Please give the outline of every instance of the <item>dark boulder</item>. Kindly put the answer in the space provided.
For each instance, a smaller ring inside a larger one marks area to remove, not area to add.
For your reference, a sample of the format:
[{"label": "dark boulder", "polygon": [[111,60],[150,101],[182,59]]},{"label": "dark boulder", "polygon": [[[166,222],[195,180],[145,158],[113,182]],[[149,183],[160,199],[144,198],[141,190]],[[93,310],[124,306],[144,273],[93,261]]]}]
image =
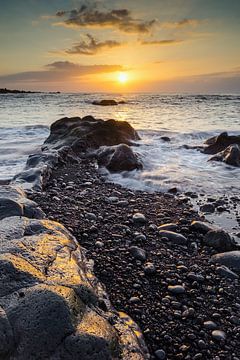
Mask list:
[{"label": "dark boulder", "polygon": [[97,158],[99,166],[105,166],[109,171],[114,172],[127,171],[131,171],[137,169],[142,169],[142,165],[137,156],[128,145],[124,144],[119,145],[110,147],[105,147],[97,152]]},{"label": "dark boulder", "polygon": [[234,251],[227,252],[221,253],[212,256],[211,260],[212,262],[227,266],[228,267],[238,272],[240,272],[240,251],[238,250]]},{"label": "dark boulder", "polygon": [[96,119],[91,116],[87,116],[83,118],[76,117],[72,118],[62,118],[51,125],[50,130],[50,136],[46,139],[45,143],[48,147],[58,149],[64,146],[73,146],[76,151],[78,146],[88,148],[97,148],[101,146],[111,146],[121,144],[131,145],[133,141],[141,139],[140,138],[137,133],[128,122],[122,121],[110,120],[104,121],[100,119]]},{"label": "dark boulder", "polygon": [[228,251],[235,250],[236,246],[235,242],[228,233],[223,230],[211,230],[205,235],[204,240],[205,245],[206,245],[220,251]]},{"label": "dark boulder", "polygon": [[240,135],[236,136],[231,136],[226,132],[224,132],[219,135],[211,138],[205,141],[205,143],[207,146],[203,150],[205,154],[208,154],[213,155],[218,153],[224,150],[229,146],[235,144],[236,144],[240,146]]},{"label": "dark boulder", "polygon": [[220,161],[232,166],[239,167],[240,167],[240,149],[239,145],[235,144],[229,146],[223,151],[218,153],[209,159],[209,161]]},{"label": "dark boulder", "polygon": [[93,105],[104,106],[116,106],[120,104],[124,104],[127,102],[123,101],[124,100],[118,102],[118,101],[111,99],[103,99],[105,100],[97,101],[93,101],[92,103]]},{"label": "dark boulder", "polygon": [[171,141],[170,137],[166,136],[162,136],[160,139],[166,142],[170,142]]}]

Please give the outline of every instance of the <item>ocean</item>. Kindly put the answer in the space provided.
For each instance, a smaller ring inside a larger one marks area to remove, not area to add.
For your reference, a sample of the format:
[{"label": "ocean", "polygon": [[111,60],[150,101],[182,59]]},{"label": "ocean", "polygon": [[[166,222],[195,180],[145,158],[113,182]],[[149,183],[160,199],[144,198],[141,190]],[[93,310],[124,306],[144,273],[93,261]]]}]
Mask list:
[{"label": "ocean", "polygon": [[[145,170],[128,173],[109,175],[112,180],[130,188],[138,189],[166,191],[170,188],[175,187],[182,191],[195,191],[207,194],[239,194],[240,186],[240,169],[232,167],[222,163],[208,162],[209,156],[203,154],[196,150],[188,150],[182,145],[200,145],[208,138],[224,131],[234,134],[240,134],[240,95],[181,95],[139,94],[115,95],[105,94],[52,94],[10,94],[0,95],[0,180],[9,179],[22,170],[29,154],[37,152],[48,134],[50,124],[62,117],[93,115],[98,118],[107,119],[126,120],[138,131],[141,137],[140,146],[135,148],[136,152],[141,156]],[[126,104],[109,107],[93,106],[91,101],[111,98],[118,100],[126,100]],[[167,136],[171,138],[171,142],[164,142],[160,137]]]}]

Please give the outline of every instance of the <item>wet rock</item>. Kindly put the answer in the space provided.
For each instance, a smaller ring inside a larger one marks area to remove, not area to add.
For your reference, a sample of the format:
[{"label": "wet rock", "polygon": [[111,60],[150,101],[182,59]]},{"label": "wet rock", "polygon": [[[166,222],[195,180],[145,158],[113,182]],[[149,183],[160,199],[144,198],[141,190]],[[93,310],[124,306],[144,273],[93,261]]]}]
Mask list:
[{"label": "wet rock", "polygon": [[176,295],[180,294],[184,294],[186,291],[184,286],[180,285],[169,285],[168,287],[168,291]]},{"label": "wet rock", "polygon": [[166,142],[170,142],[171,140],[171,138],[167,136],[161,136],[161,138],[160,139]]},{"label": "wet rock", "polygon": [[117,106],[119,104],[123,104],[126,102],[117,102],[116,100],[110,99],[105,99],[103,100],[97,101],[93,101],[92,103],[93,105],[104,106]]},{"label": "wet rock", "polygon": [[217,250],[224,251],[229,251],[235,249],[236,247],[235,241],[230,237],[230,235],[223,230],[211,230],[205,235],[204,240],[204,244]]},{"label": "wet rock", "polygon": [[240,135],[238,136],[231,136],[226,132],[224,132],[219,135],[206,140],[205,144],[207,145],[204,150],[204,153],[207,154],[213,155],[220,152],[224,150],[229,146],[235,144],[240,146]]},{"label": "wet rock", "polygon": [[191,225],[191,229],[195,230],[194,231],[203,233],[203,234],[208,232],[209,231],[213,230],[213,226],[212,228],[211,224],[205,222],[199,221],[193,220],[195,221],[192,221]]},{"label": "wet rock", "polygon": [[173,223],[168,223],[170,224],[164,224],[159,226],[158,228],[160,231],[163,230],[173,231],[173,232],[177,230],[177,225]]},{"label": "wet rock", "polygon": [[239,167],[240,165],[240,145],[234,144],[229,146],[226,149],[221,152],[218,153],[209,159],[209,161],[220,161],[232,166]]},{"label": "wet rock", "polygon": [[239,276],[228,268],[228,267],[223,265],[218,267],[217,266],[216,270],[218,274],[224,277],[234,280],[239,278]]},{"label": "wet rock", "polygon": [[212,331],[212,336],[214,340],[221,341],[225,341],[226,337],[226,335],[224,331],[219,330],[216,330]]},{"label": "wet rock", "polygon": [[28,159],[25,167],[23,171],[13,177],[11,184],[20,186],[25,190],[35,190],[40,191],[50,178],[52,170],[59,162],[61,157],[60,154],[55,151],[50,152],[46,151],[45,153],[39,153],[30,155]]},{"label": "wet rock", "polygon": [[139,170],[142,169],[142,164],[138,157],[128,145],[124,144],[114,146],[102,148],[98,150],[97,155],[98,162],[99,166],[105,166],[108,170],[112,172],[131,171],[137,169]]},{"label": "wet rock", "polygon": [[143,250],[143,249],[136,246],[131,246],[129,250],[132,256],[136,259],[141,261],[145,261],[147,257],[146,254],[145,250]]},{"label": "wet rock", "polygon": [[234,251],[227,252],[221,253],[212,256],[211,259],[212,262],[224,265],[238,272],[240,271],[240,251],[238,250]]},{"label": "wet rock", "polygon": [[205,205],[200,206],[200,211],[202,211],[204,213],[214,213],[215,211],[215,206],[213,204],[209,203],[207,204],[203,204]]},{"label": "wet rock", "polygon": [[162,230],[160,230],[159,233],[160,236],[166,238],[172,242],[178,245],[186,245],[187,243],[188,242],[186,237],[181,234],[176,233],[172,231]]}]

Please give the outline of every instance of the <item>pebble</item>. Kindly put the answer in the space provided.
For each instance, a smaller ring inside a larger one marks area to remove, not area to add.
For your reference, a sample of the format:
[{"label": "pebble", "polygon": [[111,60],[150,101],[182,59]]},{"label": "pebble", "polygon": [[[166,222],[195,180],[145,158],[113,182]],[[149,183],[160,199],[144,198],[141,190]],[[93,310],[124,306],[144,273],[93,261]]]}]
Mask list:
[{"label": "pebble", "polygon": [[220,341],[224,341],[226,339],[226,335],[224,331],[219,330],[216,330],[212,331],[212,336],[214,340]]},{"label": "pebble", "polygon": [[99,248],[100,248],[104,247],[104,243],[100,241],[96,241],[95,246]]},{"label": "pebble", "polygon": [[135,236],[135,240],[138,241],[142,242],[140,241],[146,241],[147,239],[145,235],[140,233],[137,233]]},{"label": "pebble", "polygon": [[216,327],[218,327],[216,323],[212,321],[205,321],[203,324],[204,327],[208,330],[214,330],[218,328]]},{"label": "pebble", "polygon": [[145,249],[144,251],[143,249],[136,246],[131,246],[129,250],[132,256],[136,259],[141,261],[145,261],[147,256],[146,255]]},{"label": "pebble", "polygon": [[194,272],[191,272],[187,274],[187,278],[192,281],[202,282],[204,281],[204,277],[203,276],[199,274],[195,274]]},{"label": "pebble", "polygon": [[118,203],[119,199],[119,198],[115,196],[111,196],[111,197],[106,198],[106,201],[111,204],[113,204]]},{"label": "pebble", "polygon": [[182,294],[186,292],[185,288],[183,286],[179,285],[169,285],[168,287],[168,291],[172,293],[177,295],[178,294]]},{"label": "pebble", "polygon": [[164,230],[160,230],[159,233],[160,236],[166,238],[174,243],[178,245],[186,245],[187,243],[187,239],[184,235],[176,233],[172,231]]},{"label": "pebble", "polygon": [[176,231],[177,229],[177,225],[173,223],[167,223],[169,224],[164,224],[159,226],[158,228],[159,230],[163,230]]},{"label": "pebble", "polygon": [[137,224],[141,225],[145,224],[147,220],[146,219],[145,215],[141,213],[135,213],[132,218],[134,223]]},{"label": "pebble", "polygon": [[164,350],[162,349],[158,349],[160,350],[155,351],[155,355],[158,360],[164,360],[166,358],[166,354]]},{"label": "pebble", "polygon": [[156,268],[154,264],[149,262],[150,263],[146,263],[144,267],[144,271],[146,275],[151,275],[155,273],[156,273]]},{"label": "pebble", "polygon": [[95,214],[93,213],[86,213],[85,216],[88,220],[96,220],[97,218]]},{"label": "pebble", "polygon": [[141,300],[137,297],[131,297],[129,300],[130,303],[134,304],[135,303],[139,303],[140,301]]},{"label": "pebble", "polygon": [[60,201],[60,198],[56,196],[52,196],[54,197],[52,199],[56,201]]}]

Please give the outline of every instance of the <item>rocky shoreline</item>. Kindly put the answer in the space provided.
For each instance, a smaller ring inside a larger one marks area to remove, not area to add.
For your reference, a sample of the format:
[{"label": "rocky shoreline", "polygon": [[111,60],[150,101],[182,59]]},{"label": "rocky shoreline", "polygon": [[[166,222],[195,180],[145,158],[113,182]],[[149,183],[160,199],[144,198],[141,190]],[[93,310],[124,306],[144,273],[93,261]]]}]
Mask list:
[{"label": "rocky shoreline", "polygon": [[[203,225],[191,225],[194,220],[201,220],[196,212],[187,204],[168,194],[151,194],[138,191],[134,192],[108,182],[98,174],[94,161],[82,158],[77,165],[66,165],[54,170],[50,181],[42,193],[36,194],[32,197],[44,210],[49,217],[62,223],[73,233],[77,240],[87,251],[86,256],[94,261],[94,273],[105,286],[111,301],[117,310],[127,312],[140,326],[153,359],[238,359],[240,348],[239,319],[240,299],[238,275],[221,266],[210,261],[212,255],[219,252],[204,242],[206,230]],[[184,239],[170,238],[167,229],[182,235]],[[143,213],[144,218],[134,219],[134,214]]]},{"label": "rocky shoreline", "polygon": [[[25,170],[14,178],[10,185],[0,186],[0,231],[3,244],[0,264],[2,271],[0,334],[4,346],[0,347],[0,354],[5,359],[71,359],[124,359],[128,360],[157,359],[221,359],[238,360],[240,351],[240,294],[239,290],[240,256],[239,247],[230,235],[206,222],[191,206],[190,197],[182,197],[171,194],[149,193],[129,190],[108,182],[98,171],[98,167],[103,165],[112,171],[141,169],[141,161],[132,149],[139,138],[137,133],[125,122],[97,120],[90,116],[83,118],[63,118],[51,126],[51,134],[44,144],[42,152],[29,157]],[[21,320],[29,331],[21,333]],[[40,342],[38,334],[43,330],[45,334]],[[27,199],[20,189],[25,189],[29,195]],[[55,303],[61,304],[56,310]]]}]

